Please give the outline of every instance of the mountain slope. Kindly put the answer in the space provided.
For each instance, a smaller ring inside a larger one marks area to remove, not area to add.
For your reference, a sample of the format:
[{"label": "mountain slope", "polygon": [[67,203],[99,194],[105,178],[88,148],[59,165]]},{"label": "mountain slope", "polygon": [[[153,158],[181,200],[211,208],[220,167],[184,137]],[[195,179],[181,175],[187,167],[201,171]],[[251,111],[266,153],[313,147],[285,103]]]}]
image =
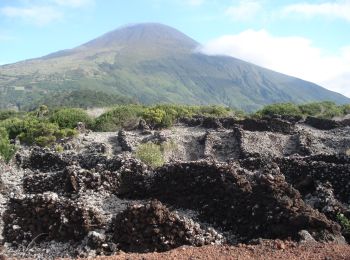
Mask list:
[{"label": "mountain slope", "polygon": [[221,56],[208,56],[195,51],[201,45],[192,39],[173,28],[159,24],[138,24],[120,28],[76,48],[58,52],[39,58],[0,67],[0,107],[14,105],[21,106],[30,99],[35,99],[52,92],[71,91],[82,89],[91,89],[130,97],[138,100],[143,103],[165,102],[203,104],[223,104],[249,110],[254,110],[266,104],[278,102],[304,102],[324,100],[334,101],[338,103],[350,103],[349,99],[339,94],[327,90],[315,84],[274,72],[234,58]]}]

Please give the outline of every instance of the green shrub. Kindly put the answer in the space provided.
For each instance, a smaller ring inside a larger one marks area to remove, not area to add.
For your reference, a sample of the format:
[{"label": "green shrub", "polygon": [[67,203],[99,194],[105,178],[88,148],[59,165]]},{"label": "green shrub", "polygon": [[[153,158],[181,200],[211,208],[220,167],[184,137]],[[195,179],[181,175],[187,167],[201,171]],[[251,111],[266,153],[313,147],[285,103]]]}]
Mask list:
[{"label": "green shrub", "polygon": [[274,104],[265,106],[264,108],[256,112],[256,115],[261,116],[271,116],[278,115],[297,116],[301,116],[302,114],[298,106],[292,103],[277,103],[279,104]]},{"label": "green shrub", "polygon": [[140,144],[137,149],[136,153],[136,157],[142,161],[143,162],[152,167],[159,167],[163,165],[164,163],[164,157],[160,146],[152,143],[147,143],[143,144]]},{"label": "green shrub", "polygon": [[55,151],[58,153],[62,153],[64,150],[64,148],[60,145],[59,144],[55,146]]},{"label": "green shrub", "polygon": [[65,131],[65,137],[73,137],[77,135],[78,135],[78,131],[74,129],[71,129],[67,128],[69,129],[64,129]]},{"label": "green shrub", "polygon": [[310,116],[330,119],[334,117],[338,117],[343,116],[349,112],[350,112],[350,105],[339,106],[332,102],[326,101],[321,102],[316,102],[298,105],[290,103],[284,103],[268,105],[261,110],[257,111],[255,115],[260,116],[286,115],[293,116]]},{"label": "green shrub", "polygon": [[350,221],[347,217],[340,213],[338,215],[337,213],[336,219],[337,221],[341,226],[343,230],[343,232],[348,233],[350,234]]},{"label": "green shrub", "polygon": [[153,127],[160,128],[166,128],[170,127],[179,119],[185,117],[191,117],[197,115],[219,117],[229,116],[229,115],[233,114],[233,110],[229,108],[214,105],[212,106],[196,106],[176,105],[172,105],[165,104],[161,105],[157,105],[150,107],[146,108],[142,116],[146,121],[149,124]]},{"label": "green shrub", "polygon": [[49,136],[39,136],[34,139],[33,143],[34,143],[38,145],[43,147],[46,146],[50,145],[56,142],[56,137],[52,135],[47,135]]},{"label": "green shrub", "polygon": [[344,115],[344,111],[341,106],[337,106],[334,102],[325,101],[323,102],[317,102],[299,105],[299,108],[303,114],[303,115],[307,116],[311,116],[323,118],[330,118],[328,119],[338,116],[342,116]]},{"label": "green shrub", "polygon": [[9,135],[9,138],[12,139],[16,138],[17,136],[25,130],[25,126],[24,119],[14,118],[10,118],[0,122],[0,127],[4,127]]},{"label": "green shrub", "polygon": [[153,128],[155,127],[160,128],[167,128],[172,126],[175,120],[177,115],[176,111],[168,112],[168,113],[164,110],[160,108],[154,107],[150,107],[152,108],[147,108],[142,115],[143,119],[145,119],[148,124]]},{"label": "green shrub", "polygon": [[0,121],[3,120],[9,119],[10,118],[19,117],[23,115],[25,113],[21,112],[17,112],[12,110],[4,110],[0,111]]},{"label": "green shrub", "polygon": [[42,146],[47,146],[55,143],[57,138],[60,139],[67,137],[72,137],[76,135],[77,131],[73,129],[59,129],[58,124],[49,122],[45,119],[31,116],[28,116],[22,119],[16,118],[11,118],[0,122],[0,127],[4,128],[8,134],[10,139],[14,139],[18,137],[22,143],[29,145],[36,144]]},{"label": "green shrub", "polygon": [[66,129],[61,129],[55,132],[55,134],[54,134],[57,139],[62,139],[68,137],[68,138],[76,136],[78,133],[78,131],[74,129],[69,129],[70,128]]},{"label": "green shrub", "polygon": [[88,127],[92,125],[92,119],[87,113],[87,112],[81,109],[75,108],[65,108],[57,110],[50,116],[50,122],[58,124],[61,128],[71,128],[71,129],[76,127],[78,122],[84,122]]},{"label": "green shrub", "polygon": [[[95,121],[94,126],[94,130],[99,131],[115,131],[121,128],[126,128],[134,126],[138,123],[139,119],[142,118],[153,128],[167,128],[172,126],[179,118],[186,117],[191,117],[195,115],[199,115],[221,117],[230,115],[235,112],[229,108],[218,106],[191,106],[185,105],[163,104],[158,105],[150,106],[147,107],[138,105],[124,105],[118,106],[98,117]],[[243,114],[238,112],[237,112],[237,114]]]},{"label": "green shrub", "polygon": [[16,147],[10,143],[9,137],[7,132],[5,128],[0,128],[0,157],[2,157],[8,163],[16,152]]},{"label": "green shrub", "polygon": [[228,116],[233,112],[231,108],[215,105],[211,105],[213,106],[201,106],[197,109],[196,114],[200,114],[205,116],[222,117]]},{"label": "green shrub", "polygon": [[350,104],[346,105],[341,106],[341,108],[343,112],[344,115],[346,115],[350,114]]},{"label": "green shrub", "polygon": [[131,126],[129,125],[137,124],[139,120],[144,109],[144,107],[137,105],[121,105],[116,107],[96,118],[94,125],[94,131],[115,131],[121,128]]},{"label": "green shrub", "polygon": [[47,146],[52,144],[56,141],[56,137],[55,135],[59,132],[59,128],[57,124],[53,123],[49,123],[36,120],[26,120],[25,123],[25,128],[23,132],[19,134],[18,138],[19,136],[20,141],[28,145],[35,144],[42,146]]},{"label": "green shrub", "polygon": [[316,102],[318,103],[311,103],[299,105],[299,108],[304,115],[313,116],[317,116],[321,114],[323,110],[323,108],[320,102]]}]

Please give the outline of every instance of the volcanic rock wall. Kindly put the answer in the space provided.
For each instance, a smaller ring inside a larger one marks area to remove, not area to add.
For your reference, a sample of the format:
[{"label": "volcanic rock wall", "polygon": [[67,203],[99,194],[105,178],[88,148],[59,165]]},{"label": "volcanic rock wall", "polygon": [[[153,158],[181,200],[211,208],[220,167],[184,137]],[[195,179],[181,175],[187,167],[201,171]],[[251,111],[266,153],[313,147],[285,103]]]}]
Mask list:
[{"label": "volcanic rock wall", "polygon": [[[6,166],[2,162],[0,169],[1,200],[3,242],[8,256],[37,257],[45,252],[51,252],[50,258],[63,256],[94,256],[99,254],[112,254],[120,250],[133,252],[165,251],[182,245],[200,246],[205,244],[249,243],[258,239],[291,239],[297,241],[308,234],[318,241],[344,242],[343,234],[349,239],[347,231],[337,223],[339,214],[350,219],[350,159],[346,152],[350,149],[350,128],[344,124],[330,130],[320,130],[304,123],[308,123],[323,129],[324,121],[315,124],[308,122],[300,123],[295,118],[253,120],[195,118],[183,119],[183,123],[172,129],[152,131],[142,124],[143,130],[121,131],[119,133],[86,133],[66,146],[66,151],[59,153],[49,149],[23,147],[16,156],[17,165]],[[151,142],[162,145],[171,143],[172,151],[165,151],[166,165],[155,170],[134,158],[134,152],[141,143]],[[101,142],[97,137],[104,137],[100,140],[112,140],[110,143]]]}]

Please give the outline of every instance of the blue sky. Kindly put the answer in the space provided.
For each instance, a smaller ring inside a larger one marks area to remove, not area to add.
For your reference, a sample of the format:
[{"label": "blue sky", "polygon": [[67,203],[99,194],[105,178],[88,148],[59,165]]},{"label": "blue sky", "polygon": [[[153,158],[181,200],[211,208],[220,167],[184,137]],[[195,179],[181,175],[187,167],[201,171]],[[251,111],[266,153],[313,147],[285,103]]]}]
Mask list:
[{"label": "blue sky", "polygon": [[0,0],[0,64],[10,63],[25,59],[37,57],[59,50],[74,47],[125,24],[145,22],[158,22],[173,26],[203,44],[202,52],[210,55],[225,54],[240,58],[277,71],[315,82],[328,88],[350,96],[350,0],[333,1],[329,0],[304,0],[300,1],[280,0],[126,0]]}]

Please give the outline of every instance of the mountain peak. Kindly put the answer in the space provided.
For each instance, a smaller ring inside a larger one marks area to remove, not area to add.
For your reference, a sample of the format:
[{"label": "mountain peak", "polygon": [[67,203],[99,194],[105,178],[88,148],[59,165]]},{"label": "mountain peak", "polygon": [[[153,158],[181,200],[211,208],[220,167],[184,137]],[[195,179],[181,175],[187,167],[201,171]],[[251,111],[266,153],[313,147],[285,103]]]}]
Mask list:
[{"label": "mountain peak", "polygon": [[[60,51],[40,58],[5,66],[0,66],[0,97],[0,107],[16,104],[25,104],[28,100],[58,92],[65,92],[80,89],[92,89],[107,93],[117,94],[130,97],[143,103],[161,103],[222,104],[252,111],[266,104],[285,102],[305,103],[306,102],[328,100],[340,103],[348,103],[349,99],[341,95],[327,90],[317,85],[262,68],[246,62],[231,57],[211,56],[192,51],[199,46],[197,42],[174,28],[165,25],[154,23],[134,24],[121,27],[83,45],[72,49]],[[18,88],[26,92],[15,91]]]},{"label": "mountain peak", "polygon": [[140,23],[136,24],[131,24],[117,28],[117,29],[109,32],[83,45],[83,47],[92,48],[105,48],[117,46],[123,46],[146,45],[153,44],[151,45],[174,46],[181,46],[189,49],[193,49],[199,45],[196,41],[181,32],[176,29],[169,26],[157,23]]}]

